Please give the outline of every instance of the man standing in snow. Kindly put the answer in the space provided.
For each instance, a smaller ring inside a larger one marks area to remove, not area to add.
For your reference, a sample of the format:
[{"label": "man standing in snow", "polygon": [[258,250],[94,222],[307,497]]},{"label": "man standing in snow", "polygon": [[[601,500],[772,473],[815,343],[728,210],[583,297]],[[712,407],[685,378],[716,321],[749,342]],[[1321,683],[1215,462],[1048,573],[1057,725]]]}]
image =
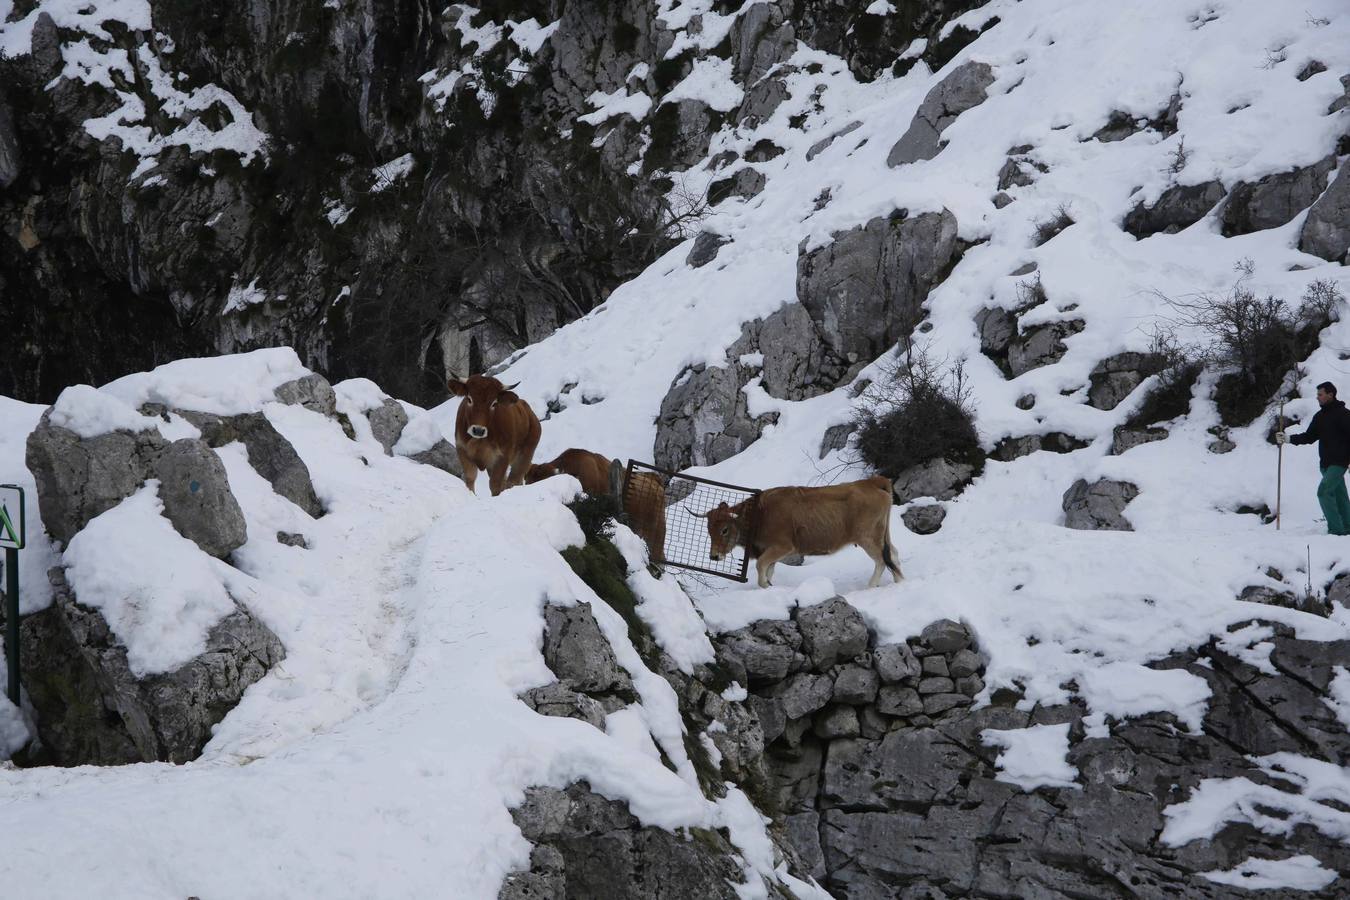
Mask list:
[{"label": "man standing in snow", "polygon": [[1299,445],[1317,442],[1319,446],[1319,459],[1322,475],[1317,494],[1330,533],[1334,535],[1350,535],[1350,498],[1347,494],[1344,478],[1350,459],[1350,413],[1344,402],[1338,400],[1335,386],[1328,381],[1317,386],[1317,398],[1320,408],[1305,431],[1291,436],[1280,430],[1274,435],[1278,444],[1289,443]]}]

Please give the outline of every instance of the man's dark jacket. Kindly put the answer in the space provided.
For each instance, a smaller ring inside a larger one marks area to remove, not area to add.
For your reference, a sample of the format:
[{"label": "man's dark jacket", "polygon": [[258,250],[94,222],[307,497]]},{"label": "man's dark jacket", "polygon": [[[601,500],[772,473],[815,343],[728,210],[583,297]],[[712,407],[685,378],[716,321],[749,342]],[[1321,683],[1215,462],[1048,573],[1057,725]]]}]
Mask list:
[{"label": "man's dark jacket", "polygon": [[1321,467],[1337,466],[1350,467],[1350,412],[1343,401],[1333,400],[1315,414],[1304,433],[1289,435],[1289,442],[1295,444],[1309,444],[1315,441],[1319,442],[1319,459]]}]

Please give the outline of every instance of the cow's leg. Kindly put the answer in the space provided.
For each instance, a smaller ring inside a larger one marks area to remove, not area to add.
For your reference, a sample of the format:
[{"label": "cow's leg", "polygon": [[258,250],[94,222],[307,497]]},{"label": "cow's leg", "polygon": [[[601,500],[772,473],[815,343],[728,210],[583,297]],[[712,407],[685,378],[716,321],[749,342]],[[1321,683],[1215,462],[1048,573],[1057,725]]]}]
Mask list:
[{"label": "cow's leg", "polygon": [[508,460],[504,457],[499,457],[489,469],[489,481],[491,496],[498,496],[507,486],[507,480]]},{"label": "cow's leg", "polygon": [[892,543],[890,537],[890,515],[888,509],[883,522],[884,527],[882,538],[882,556],[883,560],[892,573],[894,582],[900,582],[903,578],[899,562],[899,556],[898,551]]},{"label": "cow's leg", "polygon": [[789,550],[778,548],[766,548],[756,560],[759,587],[767,587],[772,585],[773,569],[778,561],[788,554]]},{"label": "cow's leg", "polygon": [[512,463],[507,481],[507,487],[521,486],[525,484],[525,477],[531,467],[532,451],[517,454]]},{"label": "cow's leg", "polygon": [[462,453],[458,454],[463,474],[463,479],[465,484],[472,494],[475,490],[475,486],[476,480],[479,470],[478,466]]}]

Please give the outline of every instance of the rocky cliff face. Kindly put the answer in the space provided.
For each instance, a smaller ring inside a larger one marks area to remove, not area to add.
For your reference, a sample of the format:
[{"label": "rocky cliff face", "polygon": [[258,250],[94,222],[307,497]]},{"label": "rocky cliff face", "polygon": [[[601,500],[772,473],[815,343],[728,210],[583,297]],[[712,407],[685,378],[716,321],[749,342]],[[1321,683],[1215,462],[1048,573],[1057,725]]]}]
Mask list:
[{"label": "rocky cliff face", "polygon": [[[702,160],[715,131],[767,117],[786,96],[787,60],[800,42],[841,55],[858,77],[869,79],[893,66],[914,37],[935,37],[942,23],[974,2],[903,2],[878,16],[835,2],[671,5],[640,0],[616,5],[539,0],[473,6],[422,1],[305,0],[223,7],[167,0],[90,4],[76,14],[55,3],[22,3],[0,27],[6,49],[0,98],[0,291],[0,329],[13,338],[0,369],[0,393],[49,401],[64,384],[105,380],[170,358],[287,344],[336,377],[361,373],[416,403],[440,398],[445,372],[480,371],[593,308],[679,238],[709,199],[701,189],[675,190],[673,175]],[[743,98],[727,105],[668,95],[694,68],[727,65]],[[974,35],[959,29],[928,52],[938,64]]]}]

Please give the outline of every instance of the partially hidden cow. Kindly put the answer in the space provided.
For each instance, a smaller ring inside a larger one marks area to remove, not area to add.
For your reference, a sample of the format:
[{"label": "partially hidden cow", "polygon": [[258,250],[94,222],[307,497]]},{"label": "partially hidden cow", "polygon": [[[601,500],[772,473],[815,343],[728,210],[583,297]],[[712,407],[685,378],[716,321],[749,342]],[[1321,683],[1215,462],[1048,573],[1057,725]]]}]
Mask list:
[{"label": "partially hidden cow", "polygon": [[725,502],[698,517],[705,518],[711,542],[711,559],[720,560],[738,546],[745,546],[748,556],[756,560],[759,587],[770,587],[775,563],[790,554],[829,555],[852,543],[864,549],[876,565],[868,587],[879,586],[883,571],[889,570],[897,582],[902,579],[897,553],[890,540],[891,482],[881,475],[859,481],[822,487],[782,487],[769,489],[732,507]]},{"label": "partially hidden cow", "polygon": [[488,471],[491,494],[495,496],[508,487],[523,484],[541,435],[540,422],[528,403],[514,393],[515,384],[506,387],[496,378],[480,375],[473,375],[463,380],[451,378],[446,385],[453,395],[463,398],[456,416],[456,450],[463,470],[465,485],[473,492],[479,470]]},{"label": "partially hidden cow", "polygon": [[[624,508],[634,531],[648,544],[650,561],[659,563],[664,561],[666,492],[663,482],[654,473],[638,472],[632,475],[623,497]],[[526,481],[531,484],[558,474],[567,474],[577,478],[585,492],[593,496],[611,494],[610,470],[614,463],[602,454],[577,448],[570,448],[551,461],[531,466]]]}]

